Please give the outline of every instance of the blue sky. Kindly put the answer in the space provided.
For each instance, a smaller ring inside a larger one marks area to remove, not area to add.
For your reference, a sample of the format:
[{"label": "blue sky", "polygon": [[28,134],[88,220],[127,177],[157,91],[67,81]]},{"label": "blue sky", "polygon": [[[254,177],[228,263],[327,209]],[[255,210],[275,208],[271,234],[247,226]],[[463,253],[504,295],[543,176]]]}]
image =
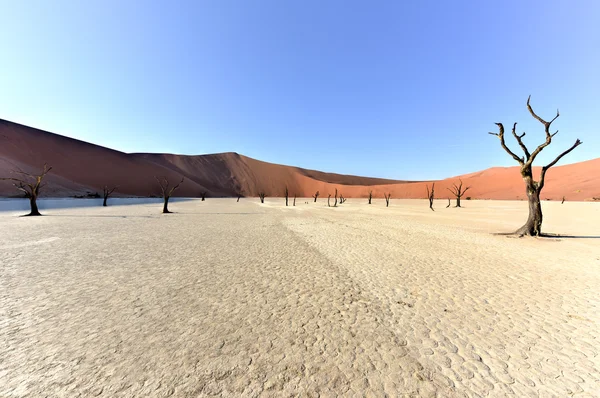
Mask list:
[{"label": "blue sky", "polygon": [[532,146],[544,141],[543,127],[528,115],[525,105],[529,93],[535,110],[543,117],[552,118],[558,106],[562,115],[554,124],[560,132],[538,159],[545,164],[579,138],[585,143],[563,160],[561,164],[600,157],[600,1],[346,1],[216,0],[160,2],[120,1],[1,1],[0,11],[0,117],[127,152],[165,152],[196,154],[235,151],[258,159],[333,172],[403,179],[436,179],[467,173],[490,167],[515,165],[489,131],[497,131],[494,122],[519,123],[518,131],[527,131],[525,142]]}]

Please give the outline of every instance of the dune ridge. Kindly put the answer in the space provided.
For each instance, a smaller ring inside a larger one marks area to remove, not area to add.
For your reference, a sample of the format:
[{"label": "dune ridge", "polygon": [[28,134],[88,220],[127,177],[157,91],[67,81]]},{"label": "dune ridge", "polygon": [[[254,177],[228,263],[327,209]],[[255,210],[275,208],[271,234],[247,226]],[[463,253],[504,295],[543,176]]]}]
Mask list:
[{"label": "dune ridge", "polygon": [[[198,197],[204,191],[210,196],[234,196],[240,193],[245,196],[257,196],[262,190],[269,196],[282,196],[287,185],[291,196],[310,197],[318,190],[324,198],[336,189],[347,198],[367,197],[371,190],[375,197],[382,197],[384,193],[391,193],[392,200],[400,198],[413,199],[426,197],[425,184],[436,183],[436,196],[441,199],[452,195],[446,190],[460,178],[471,188],[466,196],[476,199],[525,200],[525,189],[517,167],[495,167],[461,176],[437,181],[417,182],[344,175],[264,162],[232,152],[204,155],[188,155],[133,153],[129,154],[31,127],[0,119],[0,176],[8,176],[14,168],[35,173],[45,162],[53,167],[41,196],[62,197],[101,192],[103,185],[119,185],[118,196],[158,196],[160,192],[154,176],[165,176],[174,182],[183,176],[187,179],[174,196]],[[555,166],[548,173],[542,199],[559,200],[564,196],[569,200],[589,200],[600,195],[600,158],[562,166]],[[8,182],[0,180],[0,197],[19,197],[19,192]],[[533,172],[539,174],[540,168],[536,167]]]}]

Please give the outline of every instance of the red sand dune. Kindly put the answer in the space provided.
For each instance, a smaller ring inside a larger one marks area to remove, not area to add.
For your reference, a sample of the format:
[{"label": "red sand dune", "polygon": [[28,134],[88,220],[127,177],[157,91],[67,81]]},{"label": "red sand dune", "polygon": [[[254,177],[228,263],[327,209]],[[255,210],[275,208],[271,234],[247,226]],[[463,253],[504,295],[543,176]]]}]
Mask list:
[{"label": "red sand dune", "polygon": [[[425,182],[412,182],[334,174],[263,162],[234,153],[191,156],[166,154],[128,154],[0,119],[0,177],[8,177],[14,169],[37,173],[47,163],[54,168],[46,179],[47,184],[41,196],[63,197],[101,192],[104,185],[119,186],[118,193],[122,196],[148,196],[161,194],[154,176],[166,176],[172,183],[185,176],[186,180],[175,196],[197,197],[205,190],[209,196],[235,196],[238,191],[245,196],[257,196],[261,190],[269,196],[283,196],[286,184],[292,196],[310,197],[318,190],[324,198],[336,188],[346,197],[366,197],[372,189],[374,197],[382,198],[384,193],[391,193],[392,198],[426,198]],[[600,158],[592,160],[553,168],[547,174],[546,185],[542,193],[542,199],[560,200],[564,195],[569,200],[589,200],[600,195]],[[462,176],[464,184],[472,187],[466,195],[476,199],[525,199],[525,189],[517,167],[504,168],[493,168]],[[461,177],[436,181],[436,197],[443,198],[451,196],[447,189]],[[0,181],[0,196],[17,197],[21,194],[8,181]]]}]

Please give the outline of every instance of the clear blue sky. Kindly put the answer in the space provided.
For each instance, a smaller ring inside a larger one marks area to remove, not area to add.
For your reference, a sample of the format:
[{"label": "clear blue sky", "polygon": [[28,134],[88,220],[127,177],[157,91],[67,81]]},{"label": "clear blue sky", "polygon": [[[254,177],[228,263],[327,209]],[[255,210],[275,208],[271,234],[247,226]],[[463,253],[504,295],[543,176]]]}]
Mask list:
[{"label": "clear blue sky", "polygon": [[544,164],[579,138],[584,142],[560,164],[600,157],[600,1],[330,1],[236,0],[152,2],[144,1],[0,1],[0,117],[127,152],[164,152],[198,154],[233,151],[266,161],[342,173],[405,179],[443,178],[495,166],[515,165],[489,131],[497,131],[494,122],[519,122],[519,131],[527,131],[526,143],[536,145],[544,140],[542,125],[530,118],[524,103],[530,93],[534,107],[543,117],[551,118],[559,107],[562,115],[554,124],[561,131],[539,159]]}]

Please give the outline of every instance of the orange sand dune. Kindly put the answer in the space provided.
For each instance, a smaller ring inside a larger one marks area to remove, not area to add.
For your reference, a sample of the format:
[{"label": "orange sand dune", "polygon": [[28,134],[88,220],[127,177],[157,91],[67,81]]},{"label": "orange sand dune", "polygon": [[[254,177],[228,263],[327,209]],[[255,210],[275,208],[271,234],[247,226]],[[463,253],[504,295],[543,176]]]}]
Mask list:
[{"label": "orange sand dune", "polygon": [[[382,197],[384,193],[391,193],[393,198],[426,198],[425,182],[412,182],[334,174],[263,162],[234,153],[191,156],[166,154],[128,154],[0,119],[0,176],[10,176],[11,170],[18,169],[31,172],[39,171],[45,162],[53,167],[42,195],[55,197],[81,195],[101,191],[104,185],[119,185],[119,195],[134,196],[148,196],[161,194],[154,176],[167,176],[172,183],[185,176],[186,180],[175,196],[198,197],[204,190],[211,196],[233,196],[240,192],[245,196],[257,196],[261,190],[269,196],[283,196],[286,185],[291,196],[310,197],[318,190],[324,198],[336,188],[346,197],[366,197],[371,190],[375,197]],[[543,199],[559,200],[564,196],[569,200],[590,200],[594,197],[600,197],[600,158],[592,160],[553,168],[548,172],[546,186],[542,194]],[[525,190],[517,167],[505,168],[492,168],[463,176],[464,185],[473,186],[466,195],[475,199],[525,199]],[[441,198],[451,196],[447,189],[460,177],[436,181],[436,197]],[[0,180],[0,196],[19,197],[20,193],[8,182]]]}]

